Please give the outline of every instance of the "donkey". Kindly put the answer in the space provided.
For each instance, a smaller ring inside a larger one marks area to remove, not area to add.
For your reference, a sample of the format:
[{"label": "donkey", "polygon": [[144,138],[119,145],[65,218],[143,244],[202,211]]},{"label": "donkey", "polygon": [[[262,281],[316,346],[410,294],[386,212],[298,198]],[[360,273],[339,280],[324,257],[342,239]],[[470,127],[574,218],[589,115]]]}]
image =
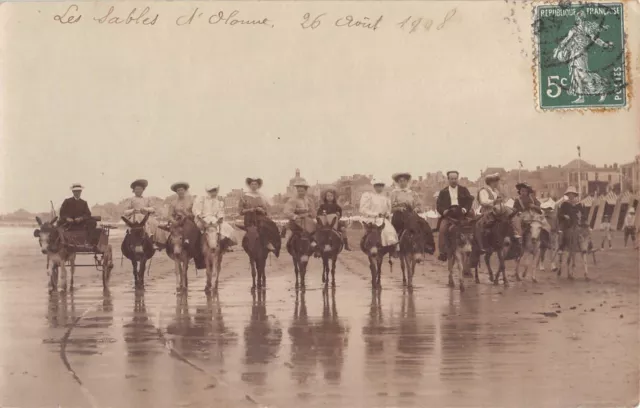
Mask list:
[{"label": "donkey", "polygon": [[392,265],[391,254],[394,250],[395,245],[383,246],[382,243],[382,232],[385,226],[385,223],[390,221],[383,218],[379,218],[373,223],[365,223],[365,234],[361,241],[361,249],[368,257],[371,274],[371,279],[372,289],[379,288],[381,287],[381,272],[383,260],[385,255],[389,255],[389,264]]},{"label": "donkey", "polygon": [[[226,249],[227,244],[226,241],[221,239],[219,223],[214,225],[207,225],[203,234],[202,241],[202,254],[204,258],[206,269],[207,282],[204,290],[207,292],[215,291],[218,289],[218,285],[223,255]],[[215,284],[212,286],[212,278],[215,269]]]},{"label": "donkey", "polygon": [[201,256],[199,244],[200,242],[200,231],[193,220],[187,217],[177,223],[170,226],[170,235],[167,242],[166,253],[175,263],[176,285],[176,291],[179,293],[188,289],[188,278],[187,273],[190,259],[195,259],[197,269]]},{"label": "donkey", "polygon": [[[461,207],[454,207],[446,214],[449,221],[449,229],[444,232],[445,245],[448,264],[449,278],[448,285],[452,288],[456,287],[453,277],[453,270],[456,263],[461,274],[459,277],[459,288],[461,292],[465,290],[463,279],[464,276],[471,275],[470,270],[470,261],[474,243],[474,220],[467,217],[462,211]],[[479,284],[479,279],[475,281]]]},{"label": "donkey", "polygon": [[[490,280],[497,286],[501,273],[503,278],[503,283],[506,287],[508,283],[505,271],[506,270],[505,259],[508,248],[505,243],[512,234],[511,219],[518,213],[514,212],[508,213],[506,211],[496,215],[496,219],[492,224],[487,234],[488,244],[487,250],[483,257],[488,270]],[[471,263],[475,268],[475,281],[479,282],[478,272],[479,254],[477,247],[472,255],[473,259]],[[491,256],[494,252],[498,255],[499,267],[495,279],[490,263]],[[479,224],[477,222],[474,229],[477,229]]]},{"label": "donkey", "polygon": [[[339,233],[335,230],[335,226],[339,218],[334,214],[318,217],[318,230],[316,231],[315,238],[318,250],[321,251],[321,255],[323,263],[322,281],[327,287],[329,280],[329,272],[331,272],[332,287],[336,287],[335,280],[335,273],[338,254],[343,250],[343,240]],[[331,260],[331,266],[328,264]]]},{"label": "donkey", "polygon": [[399,242],[400,250],[399,255],[401,263],[401,267],[403,276],[403,284],[410,288],[413,288],[413,279],[415,272],[415,268],[417,264],[421,264],[424,260],[424,256],[427,250],[427,243],[425,235],[422,229],[422,220],[416,212],[412,211],[401,211],[403,222],[403,229],[399,237]]},{"label": "donkey", "polygon": [[516,260],[515,277],[519,282],[521,279],[519,272],[520,263],[527,254],[530,255],[530,261],[525,265],[522,277],[523,279],[526,275],[528,270],[531,268],[532,272],[532,282],[537,282],[535,275],[537,263],[538,264],[541,251],[541,240],[543,229],[543,215],[534,215],[531,219],[523,222],[524,227],[523,240],[523,247],[521,253],[517,256]]},{"label": "donkey", "polygon": [[559,256],[557,276],[560,277],[562,272],[563,255],[563,251],[567,251],[567,267],[568,279],[574,280],[575,260],[576,254],[580,252],[584,267],[584,277],[586,281],[590,280],[588,273],[588,268],[587,257],[591,240],[589,225],[572,225],[562,233],[561,238],[562,242],[558,255]]},{"label": "donkey", "polygon": [[[54,225],[59,217],[54,217],[50,222],[43,222],[39,217],[35,217],[40,229],[34,229],[34,237],[39,238],[39,243],[42,253],[47,255],[47,266],[51,262],[51,267],[49,287],[49,294],[58,290],[58,283],[61,284],[60,292],[66,292],[67,288],[67,271],[65,265],[69,261],[71,274],[70,281],[69,290],[73,291],[74,285],[74,279],[76,254],[72,247],[66,244],[63,229]],[[59,270],[63,271],[60,282],[58,280]]]},{"label": "donkey", "polygon": [[155,249],[152,240],[145,232],[145,225],[149,217],[147,213],[140,222],[133,222],[125,217],[120,217],[129,228],[123,241],[121,247],[122,254],[131,261],[133,269],[134,284],[136,289],[144,289],[144,273],[146,269],[146,262],[151,259],[155,253]]},{"label": "donkey", "polygon": [[287,244],[287,250],[293,259],[294,269],[296,279],[295,288],[305,287],[305,280],[308,262],[314,250],[313,239],[313,233],[316,227],[315,222],[311,219],[307,218],[303,218],[300,227],[299,231],[294,231],[291,236]]},{"label": "donkey", "polygon": [[269,254],[268,245],[268,241],[266,237],[260,235],[259,225],[256,223],[248,225],[235,225],[240,229],[246,232],[242,240],[242,247],[249,257],[252,276],[252,289],[258,288],[262,288],[266,286],[266,275],[265,271],[266,267],[266,260]]}]

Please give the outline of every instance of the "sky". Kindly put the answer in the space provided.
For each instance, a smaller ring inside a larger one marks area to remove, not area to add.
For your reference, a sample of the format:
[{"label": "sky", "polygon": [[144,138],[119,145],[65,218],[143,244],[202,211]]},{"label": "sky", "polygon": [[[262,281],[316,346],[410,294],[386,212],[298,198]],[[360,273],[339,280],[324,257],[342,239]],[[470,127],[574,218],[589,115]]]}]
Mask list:
[{"label": "sky", "polygon": [[[416,176],[453,169],[474,180],[486,166],[517,168],[519,159],[527,169],[540,165],[563,165],[576,157],[576,145],[581,145],[584,160],[597,165],[631,162],[638,151],[638,109],[614,113],[538,112],[535,106],[529,26],[530,10],[515,10],[518,25],[504,22],[511,11],[503,1],[402,3],[406,10],[389,12],[382,3],[331,4],[333,14],[385,15],[388,21],[419,13],[440,17],[455,5],[457,12],[444,28],[413,36],[389,26],[385,32],[339,31],[332,27],[312,32],[299,29],[298,21],[304,10],[326,10],[293,3],[271,3],[277,28],[177,27],[169,22],[170,17],[189,12],[191,5],[168,2],[154,7],[163,13],[156,27],[125,26],[113,27],[87,23],[68,26],[54,24],[51,15],[63,11],[63,4],[10,4],[0,9],[5,42],[3,46],[0,145],[0,214],[22,208],[32,211],[48,210],[51,199],[58,207],[75,181],[83,184],[90,205],[123,199],[131,194],[129,184],[138,177],[150,180],[146,195],[168,196],[170,183],[183,180],[191,182],[193,194],[201,194],[206,183],[219,184],[223,195],[233,188],[243,188],[246,176],[262,177],[266,194],[283,192],[297,167],[309,183],[331,183],[342,175],[367,174],[389,181],[393,172],[408,171]],[[265,15],[265,3],[243,3],[244,14]],[[80,4],[89,15],[101,5]]]}]

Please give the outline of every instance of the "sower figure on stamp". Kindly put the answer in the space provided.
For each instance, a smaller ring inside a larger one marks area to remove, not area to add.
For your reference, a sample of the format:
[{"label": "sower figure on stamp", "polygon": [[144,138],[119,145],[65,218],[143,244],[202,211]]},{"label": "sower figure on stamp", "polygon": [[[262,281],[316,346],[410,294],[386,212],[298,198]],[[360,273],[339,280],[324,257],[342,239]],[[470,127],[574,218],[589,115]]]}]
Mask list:
[{"label": "sower figure on stamp", "polygon": [[440,216],[438,223],[438,248],[439,252],[438,259],[442,261],[447,261],[447,251],[445,247],[446,243],[445,234],[450,226],[450,222],[448,216],[453,208],[460,208],[460,213],[466,216],[470,214],[473,202],[473,198],[467,188],[458,184],[459,175],[458,171],[453,170],[447,172],[447,176],[449,185],[438,193],[436,205],[436,209]]},{"label": "sower figure on stamp", "polygon": [[[336,225],[336,228],[340,233],[342,237],[344,245],[344,249],[347,251],[351,251],[346,232],[346,224],[341,220],[342,216],[342,208],[337,203],[337,194],[335,190],[330,189],[323,192],[321,198],[322,202],[319,207],[317,213],[318,217],[330,215],[335,215],[338,217],[338,221]],[[316,254],[319,254],[319,248],[316,249]]]},{"label": "sower figure on stamp", "polygon": [[[421,212],[422,205],[419,197],[417,193],[409,188],[409,183],[411,179],[411,174],[406,172],[404,173],[395,173],[392,177],[397,186],[391,193],[390,199],[392,208],[392,223],[400,239],[406,227],[405,222],[406,216],[405,212],[413,212],[417,213]],[[426,252],[432,254],[435,252],[435,244],[430,226],[424,218],[418,217],[419,228],[424,235],[426,246]],[[396,246],[396,251],[400,251],[400,242]]]},{"label": "sower figure on stamp", "polygon": [[267,241],[266,249],[270,252],[273,252],[276,257],[279,257],[281,246],[281,241],[278,228],[274,221],[268,217],[268,211],[271,205],[270,200],[263,194],[259,191],[263,184],[262,178],[246,178],[245,183],[249,188],[249,192],[244,192],[239,203],[239,212],[244,218],[244,229],[252,226],[256,226],[260,232],[260,235],[264,235]]},{"label": "sower figure on stamp", "polygon": [[486,253],[488,246],[486,234],[490,231],[491,227],[499,218],[504,217],[509,218],[513,232],[513,238],[520,243],[522,238],[521,224],[517,216],[513,216],[514,210],[509,208],[504,205],[504,195],[498,190],[498,186],[501,179],[498,173],[485,176],[486,185],[478,191],[478,201],[481,207],[481,216],[476,225],[476,239],[481,253]]},{"label": "sower figure on stamp", "polygon": [[83,230],[87,230],[87,237],[91,245],[97,245],[99,238],[97,227],[97,222],[93,219],[87,202],[81,198],[82,192],[84,188],[81,184],[77,183],[72,185],[71,189],[73,196],[64,200],[60,208],[59,214],[60,220],[58,225],[63,226],[67,229],[76,231]]},{"label": "sower figure on stamp", "polygon": [[562,62],[568,63],[571,82],[568,93],[578,97],[572,103],[585,103],[585,95],[599,95],[599,102],[603,102],[606,98],[610,85],[607,79],[589,69],[588,60],[588,51],[594,44],[603,48],[611,48],[613,43],[604,41],[599,37],[601,32],[609,29],[607,25],[602,26],[595,22],[586,20],[586,12],[581,10],[576,13],[574,27],[570,29],[567,35],[554,50],[553,57]]}]

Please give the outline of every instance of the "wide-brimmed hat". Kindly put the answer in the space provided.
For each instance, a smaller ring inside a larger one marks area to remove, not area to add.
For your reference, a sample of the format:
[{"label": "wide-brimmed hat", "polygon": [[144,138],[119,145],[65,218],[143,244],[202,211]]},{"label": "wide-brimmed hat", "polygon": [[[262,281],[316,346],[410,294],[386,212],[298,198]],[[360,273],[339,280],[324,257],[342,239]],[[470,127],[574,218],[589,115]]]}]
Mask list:
[{"label": "wide-brimmed hat", "polygon": [[219,185],[206,185],[205,187],[205,191],[208,192],[214,191],[219,191]]},{"label": "wide-brimmed hat", "polygon": [[374,178],[371,183],[372,183],[373,186],[380,185],[385,186],[386,184],[385,182],[379,179]]},{"label": "wide-brimmed hat", "polygon": [[392,176],[392,178],[394,182],[398,182],[398,179],[402,178],[406,178],[407,180],[411,180],[412,177],[410,173],[406,172],[402,172],[398,173],[394,173]]},{"label": "wide-brimmed hat", "polygon": [[71,191],[81,191],[85,188],[79,183],[75,183],[70,187]]},{"label": "wide-brimmed hat", "polygon": [[146,189],[148,185],[148,181],[144,179],[137,179],[131,183],[130,188],[133,189],[138,186],[140,186]]},{"label": "wide-brimmed hat", "polygon": [[246,185],[250,185],[251,183],[255,182],[260,186],[258,187],[262,187],[263,183],[263,180],[260,178],[253,178],[249,177],[245,179],[245,183]]},{"label": "wide-brimmed hat", "polygon": [[294,185],[294,187],[303,187],[308,189],[310,186],[304,178],[300,178]]},{"label": "wide-brimmed hat", "polygon": [[171,190],[175,192],[180,188],[185,188],[183,189],[188,190],[190,186],[189,183],[185,182],[177,182],[171,185]]},{"label": "wide-brimmed hat", "polygon": [[522,183],[517,183],[515,187],[516,187],[517,192],[520,192],[521,189],[526,189],[530,191],[528,192],[533,192],[533,189],[531,185],[530,185],[526,182],[520,182]]},{"label": "wide-brimmed hat", "polygon": [[450,174],[455,173],[458,177],[459,175],[459,171],[455,170],[450,170],[446,172],[446,174],[447,178]]},{"label": "wide-brimmed hat", "polygon": [[578,195],[578,193],[577,189],[573,186],[569,186],[567,190],[565,191],[564,195],[573,194]]},{"label": "wide-brimmed hat", "polygon": [[501,179],[501,177],[499,173],[494,173],[485,176],[485,183],[488,183],[486,184],[496,181],[500,181]]}]

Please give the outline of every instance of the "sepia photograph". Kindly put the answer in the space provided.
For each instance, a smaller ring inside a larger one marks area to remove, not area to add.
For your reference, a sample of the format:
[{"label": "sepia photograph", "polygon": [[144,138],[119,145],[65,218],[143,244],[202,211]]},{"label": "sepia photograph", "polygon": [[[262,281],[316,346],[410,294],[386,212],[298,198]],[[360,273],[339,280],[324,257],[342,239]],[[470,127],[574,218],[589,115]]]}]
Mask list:
[{"label": "sepia photograph", "polygon": [[640,3],[628,1],[504,0],[382,0],[102,1],[0,1],[0,408],[244,408],[411,408],[454,407],[603,408],[640,406],[640,112],[637,99],[640,61]]}]

